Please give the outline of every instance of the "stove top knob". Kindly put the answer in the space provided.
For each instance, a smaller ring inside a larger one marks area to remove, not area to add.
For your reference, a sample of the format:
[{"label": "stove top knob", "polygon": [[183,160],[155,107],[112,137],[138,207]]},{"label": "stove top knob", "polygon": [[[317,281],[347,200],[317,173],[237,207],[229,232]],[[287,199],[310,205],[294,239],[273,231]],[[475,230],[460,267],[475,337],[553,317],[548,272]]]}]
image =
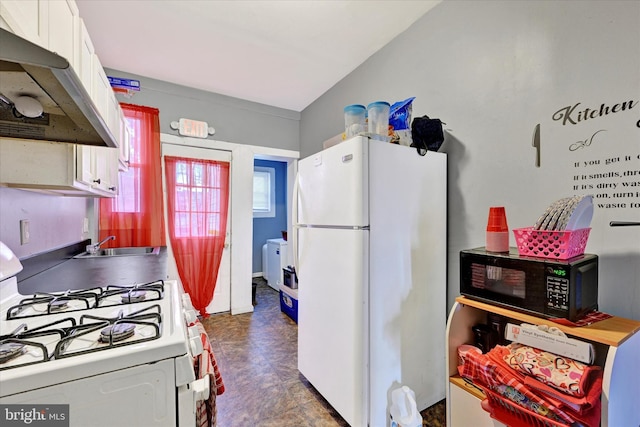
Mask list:
[{"label": "stove top knob", "polygon": [[202,341],[200,337],[189,338],[189,345],[191,352],[192,357],[198,356],[199,355],[203,352],[203,348]]},{"label": "stove top knob", "polygon": [[190,338],[200,338],[200,333],[199,329],[197,325],[187,326],[187,330],[189,337]]},{"label": "stove top knob", "polygon": [[195,310],[192,304],[192,302],[189,295],[185,293],[183,294],[182,295],[182,306],[186,308]]},{"label": "stove top knob", "polygon": [[185,309],[184,312],[187,325],[191,325],[196,322],[197,318],[197,316],[194,310],[189,309]]}]

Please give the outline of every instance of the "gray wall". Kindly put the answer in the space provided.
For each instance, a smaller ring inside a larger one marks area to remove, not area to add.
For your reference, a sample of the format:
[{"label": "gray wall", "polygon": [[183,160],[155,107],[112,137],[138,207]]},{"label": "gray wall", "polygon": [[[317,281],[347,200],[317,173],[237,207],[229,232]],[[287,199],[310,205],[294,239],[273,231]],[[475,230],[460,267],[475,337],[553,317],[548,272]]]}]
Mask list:
[{"label": "gray wall", "polygon": [[136,79],[141,81],[141,91],[128,98],[118,93],[117,98],[121,102],[154,107],[160,110],[161,133],[178,135],[178,132],[170,128],[170,122],[184,118],[208,122],[209,127],[215,127],[216,133],[208,138],[220,141],[299,151],[299,123],[300,113],[293,111],[212,93],[111,69],[105,69],[108,76]]},{"label": "gray wall", "polygon": [[[459,293],[459,250],[484,245],[488,207],[505,205],[510,229],[531,226],[550,203],[571,194],[590,194],[608,200],[623,196],[624,208],[601,204],[595,209],[587,251],[600,255],[600,310],[640,321],[640,227],[609,228],[609,220],[640,221],[640,191],[621,194],[601,192],[597,185],[638,181],[633,178],[622,178],[625,171],[640,171],[640,129],[636,124],[640,116],[640,104],[614,114],[594,116],[575,124],[554,120],[554,114],[566,106],[581,105],[573,114],[587,107],[598,109],[602,103],[610,106],[623,101],[640,100],[640,2],[634,1],[481,1],[444,1],[303,111],[301,121],[301,158],[321,150],[323,141],[343,131],[343,106],[355,103],[365,104],[378,100],[393,102],[414,96],[413,117],[428,115],[445,121],[446,139],[441,151],[448,152],[448,305]],[[533,130],[536,124],[541,124],[541,168],[534,167]],[[617,173],[616,180],[595,179],[583,165],[596,158],[599,164],[588,170],[606,176]],[[622,167],[604,164],[608,157],[627,159]]]}]

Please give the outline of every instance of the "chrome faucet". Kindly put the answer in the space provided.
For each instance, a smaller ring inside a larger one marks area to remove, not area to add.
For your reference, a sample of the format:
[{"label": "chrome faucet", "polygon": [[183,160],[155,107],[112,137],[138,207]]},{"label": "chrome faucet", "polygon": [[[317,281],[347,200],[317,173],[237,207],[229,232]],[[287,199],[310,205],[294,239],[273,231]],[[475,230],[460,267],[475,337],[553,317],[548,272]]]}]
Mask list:
[{"label": "chrome faucet", "polygon": [[89,254],[94,254],[99,250],[101,245],[110,240],[115,240],[117,236],[111,235],[110,235],[98,243],[93,245],[87,245],[86,248],[86,252],[91,253]]}]

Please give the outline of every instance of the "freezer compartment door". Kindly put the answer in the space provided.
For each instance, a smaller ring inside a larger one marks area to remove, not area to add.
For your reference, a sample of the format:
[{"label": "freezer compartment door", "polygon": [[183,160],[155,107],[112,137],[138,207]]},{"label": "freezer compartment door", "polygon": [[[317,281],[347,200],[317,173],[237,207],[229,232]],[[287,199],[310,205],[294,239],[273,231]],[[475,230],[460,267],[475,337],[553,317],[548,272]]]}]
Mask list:
[{"label": "freezer compartment door", "polygon": [[367,391],[368,353],[365,349],[368,344],[367,326],[364,320],[367,312],[368,287],[367,265],[368,231],[359,230],[304,228],[300,230],[300,256],[298,294],[298,368],[317,390],[351,426],[365,426],[367,418]]},{"label": "freezer compartment door", "polygon": [[355,137],[315,154],[300,161],[298,167],[298,224],[338,226],[364,226],[369,225],[368,204],[368,139],[363,137]]}]

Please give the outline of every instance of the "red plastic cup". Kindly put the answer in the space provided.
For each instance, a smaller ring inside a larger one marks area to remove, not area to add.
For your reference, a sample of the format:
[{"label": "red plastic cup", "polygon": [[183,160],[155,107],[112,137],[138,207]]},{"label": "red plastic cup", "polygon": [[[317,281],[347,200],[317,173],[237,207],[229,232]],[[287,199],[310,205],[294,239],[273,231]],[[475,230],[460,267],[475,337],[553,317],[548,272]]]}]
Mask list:
[{"label": "red plastic cup", "polygon": [[508,228],[505,209],[504,207],[490,207],[488,221],[486,231],[486,250],[492,252],[509,252],[509,239]]},{"label": "red plastic cup", "polygon": [[495,232],[508,232],[508,228],[506,216],[506,212],[504,207],[490,207],[487,227],[486,231]]}]

